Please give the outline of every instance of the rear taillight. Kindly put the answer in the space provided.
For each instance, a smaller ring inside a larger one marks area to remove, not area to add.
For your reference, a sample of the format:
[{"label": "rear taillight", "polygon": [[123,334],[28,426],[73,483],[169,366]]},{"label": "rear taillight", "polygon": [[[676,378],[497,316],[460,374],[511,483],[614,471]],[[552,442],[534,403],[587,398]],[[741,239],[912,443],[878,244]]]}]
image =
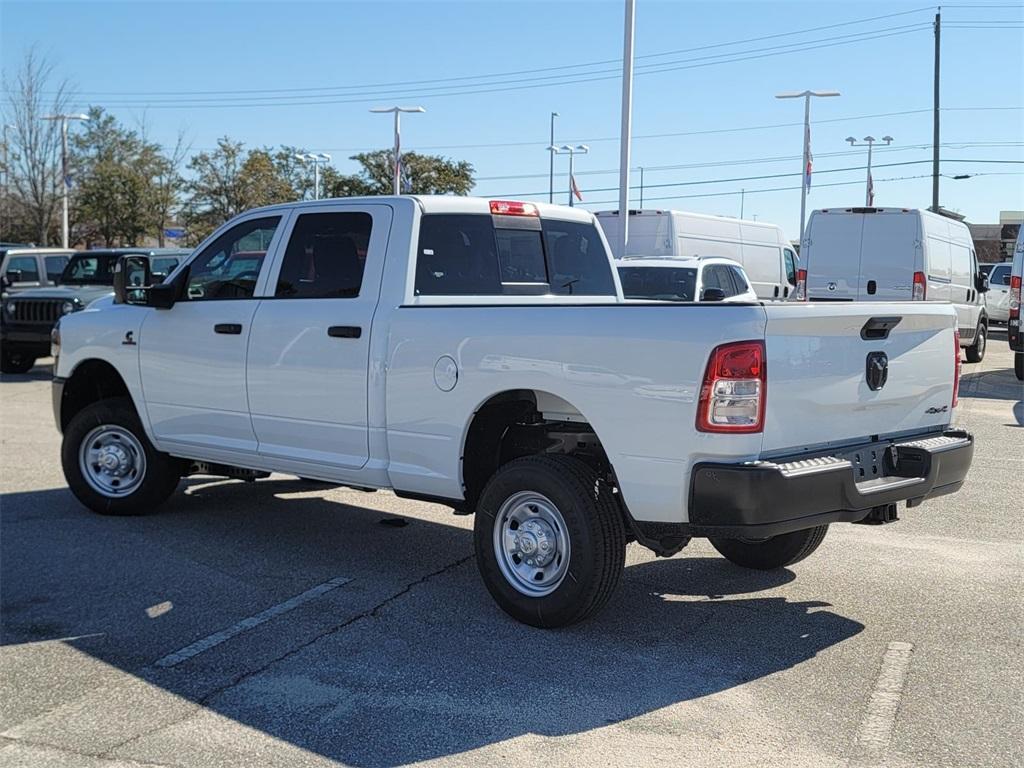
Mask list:
[{"label": "rear taillight", "polygon": [[912,300],[924,301],[926,297],[927,283],[925,274],[922,272],[915,272],[913,277]]},{"label": "rear taillight", "polygon": [[797,272],[797,279],[795,295],[797,301],[807,301],[807,269],[799,269]]},{"label": "rear taillight", "polygon": [[960,336],[958,328],[954,328],[954,354],[955,358],[953,391],[951,408],[956,408],[958,404],[958,398],[961,370],[961,359]]},{"label": "rear taillight", "polygon": [[1022,286],[1022,278],[1019,274],[1011,276],[1009,303],[1010,318],[1019,318],[1021,310]]},{"label": "rear taillight", "polygon": [[763,431],[767,384],[766,371],[765,348],[763,341],[747,341],[726,344],[716,347],[713,351],[707,366],[700,392],[696,425],[701,432],[752,433]]}]

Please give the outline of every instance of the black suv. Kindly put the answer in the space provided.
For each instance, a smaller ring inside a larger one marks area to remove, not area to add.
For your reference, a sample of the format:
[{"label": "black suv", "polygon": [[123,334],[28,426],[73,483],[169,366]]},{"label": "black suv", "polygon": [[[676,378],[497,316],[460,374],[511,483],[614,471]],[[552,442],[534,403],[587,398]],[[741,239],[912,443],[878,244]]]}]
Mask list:
[{"label": "black suv", "polygon": [[36,359],[50,355],[50,334],[59,317],[83,309],[94,300],[112,294],[114,268],[120,256],[128,254],[149,256],[154,280],[163,280],[190,251],[183,249],[149,249],[119,248],[111,249],[79,251],[72,255],[55,286],[30,289],[6,296],[0,309],[0,370],[5,373],[25,373],[33,367]]}]

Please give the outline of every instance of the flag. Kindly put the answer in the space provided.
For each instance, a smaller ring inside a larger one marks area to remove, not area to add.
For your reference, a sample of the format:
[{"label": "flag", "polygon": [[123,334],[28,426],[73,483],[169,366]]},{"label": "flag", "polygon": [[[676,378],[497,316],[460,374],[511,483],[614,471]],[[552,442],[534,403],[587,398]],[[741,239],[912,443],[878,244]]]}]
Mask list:
[{"label": "flag", "polygon": [[581,192],[578,187],[576,182],[574,176],[571,176],[571,192],[578,200],[582,202],[583,198]]},{"label": "flag", "polygon": [[804,182],[805,188],[809,191],[811,187],[812,165],[812,161],[813,159],[810,146],[810,127],[808,123],[805,132],[806,156],[806,166],[804,170]]},{"label": "flag", "polygon": [[872,176],[870,171],[868,172],[867,187],[867,206],[873,206],[875,193],[874,194],[873,180]]}]

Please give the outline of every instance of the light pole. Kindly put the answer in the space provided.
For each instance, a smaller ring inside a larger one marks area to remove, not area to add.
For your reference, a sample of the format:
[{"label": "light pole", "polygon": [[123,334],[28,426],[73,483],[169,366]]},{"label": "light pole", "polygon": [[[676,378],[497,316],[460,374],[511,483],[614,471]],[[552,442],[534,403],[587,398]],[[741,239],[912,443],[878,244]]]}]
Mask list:
[{"label": "light pole", "polygon": [[68,208],[69,190],[68,164],[67,160],[68,148],[67,144],[68,134],[68,120],[75,120],[89,121],[89,116],[85,114],[58,114],[43,116],[41,120],[55,121],[59,120],[61,124],[62,152],[62,245],[66,250],[69,246],[69,212]]},{"label": "light pole", "polygon": [[549,147],[553,154],[568,154],[569,158],[569,180],[568,203],[570,207],[574,206],[573,195],[574,197],[574,154],[587,154],[589,151],[589,146],[584,144],[574,145],[563,145],[560,147]]},{"label": "light pole", "polygon": [[642,211],[643,207],[644,183],[644,166],[639,166],[640,176],[639,203],[639,207]]},{"label": "light pole", "polygon": [[[855,137],[847,137],[846,141],[850,143],[851,147],[864,146],[868,146],[867,161],[866,186],[865,206],[872,206],[874,197],[873,181],[871,175],[872,155],[873,145],[876,141],[875,137],[869,136],[862,138],[863,144],[857,144]],[[890,145],[893,141],[893,137],[887,135],[882,138],[886,146]]]},{"label": "light pole", "polygon": [[423,113],[427,110],[421,106],[405,107],[396,106],[387,108],[381,107],[369,109],[374,113],[394,113],[394,158],[393,191],[393,195],[401,195],[401,173],[400,134],[400,114],[404,112],[409,113]]},{"label": "light pole", "polygon": [[295,157],[304,163],[309,162],[313,164],[314,170],[314,200],[320,200],[320,165],[328,163],[331,159],[331,155],[326,153],[308,153],[306,154],[297,154]]},{"label": "light pole", "polygon": [[550,119],[550,143],[548,148],[549,152],[549,203],[553,203],[554,172],[555,140],[555,119],[559,116],[559,112],[551,112]]},{"label": "light pole", "polygon": [[801,205],[799,228],[799,238],[802,250],[804,232],[806,205],[806,196],[809,185],[811,160],[810,141],[810,97],[835,97],[841,94],[836,91],[816,91],[806,90],[801,92],[789,92],[775,95],[777,99],[801,98],[805,99],[802,165]]}]

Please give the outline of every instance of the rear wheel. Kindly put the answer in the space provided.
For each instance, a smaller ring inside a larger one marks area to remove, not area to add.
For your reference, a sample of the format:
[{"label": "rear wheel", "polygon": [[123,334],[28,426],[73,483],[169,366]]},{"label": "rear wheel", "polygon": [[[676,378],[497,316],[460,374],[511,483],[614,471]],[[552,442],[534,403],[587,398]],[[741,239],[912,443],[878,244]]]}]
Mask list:
[{"label": "rear wheel", "polygon": [[803,560],[818,548],[824,539],[828,529],[827,524],[817,527],[780,535],[764,539],[720,538],[711,538],[710,542],[717,551],[733,563],[748,568],[762,570],[770,570],[785,567]]},{"label": "rear wheel", "polygon": [[16,350],[3,349],[0,353],[0,372],[14,374],[22,374],[28,372],[35,364],[36,358],[23,352]]},{"label": "rear wheel", "polygon": [[112,398],[91,404],[73,417],[64,432],[61,455],[64,474],[70,488],[78,500],[96,513],[108,515],[131,515],[148,513],[165,501],[173,492],[179,482],[184,465],[181,461],[156,450],[147,438],[130,399],[126,398]]},{"label": "rear wheel", "polygon": [[980,363],[984,358],[987,341],[987,325],[983,323],[978,325],[974,343],[965,350],[967,361],[973,363]]},{"label": "rear wheel", "polygon": [[544,455],[520,458],[501,467],[483,490],[475,517],[474,536],[478,567],[488,591],[503,610],[521,622],[540,627],[561,627],[578,622],[601,610],[614,591],[624,567],[626,539],[620,508],[608,485],[585,463],[570,456]]},{"label": "rear wheel", "polygon": [[1016,352],[1014,359],[1014,369],[1016,377],[1019,381],[1024,381],[1024,353],[1020,352]]}]

